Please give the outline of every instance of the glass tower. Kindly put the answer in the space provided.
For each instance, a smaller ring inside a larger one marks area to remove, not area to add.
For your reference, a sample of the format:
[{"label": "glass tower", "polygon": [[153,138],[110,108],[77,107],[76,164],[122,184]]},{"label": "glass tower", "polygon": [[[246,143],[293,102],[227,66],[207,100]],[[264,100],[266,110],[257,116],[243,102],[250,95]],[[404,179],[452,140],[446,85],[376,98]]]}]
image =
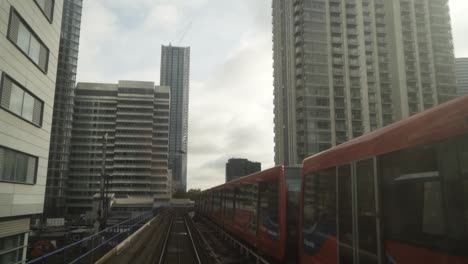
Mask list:
[{"label": "glass tower", "polygon": [[57,74],[51,133],[51,137],[46,189],[45,205],[44,212],[45,217],[62,217],[66,212],[65,207],[70,151],[70,144],[72,128],[73,106],[74,91],[76,79],[78,54],[82,8],[82,0],[64,0],[63,5],[62,27],[59,50]]},{"label": "glass tower", "polygon": [[170,119],[169,136],[169,167],[172,171],[172,175],[173,189],[185,191],[187,183],[187,153],[188,131],[188,113],[189,91],[189,77],[190,51],[190,47],[175,47],[170,45],[168,46],[162,46],[161,63],[161,69],[160,84],[164,86],[169,86],[171,90]]}]

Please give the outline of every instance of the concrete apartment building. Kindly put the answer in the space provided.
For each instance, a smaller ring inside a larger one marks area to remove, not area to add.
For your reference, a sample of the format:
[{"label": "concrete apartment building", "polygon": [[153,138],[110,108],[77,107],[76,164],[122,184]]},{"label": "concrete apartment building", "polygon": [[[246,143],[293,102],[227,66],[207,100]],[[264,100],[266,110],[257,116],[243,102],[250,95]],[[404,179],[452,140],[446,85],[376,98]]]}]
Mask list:
[{"label": "concrete apartment building", "polygon": [[[93,197],[100,192],[101,170],[103,154],[103,145],[106,141],[106,167],[105,172],[109,177],[109,192],[127,206],[126,212],[141,210],[141,200],[145,200],[150,209],[156,203],[168,202],[171,193],[168,187],[168,136],[170,96],[169,88],[164,86],[155,86],[153,82],[130,81],[119,81],[118,84],[96,83],[78,83],[75,90],[73,127],[71,148],[70,169],[68,177],[67,200],[67,210],[70,215],[80,215],[93,210]],[[131,200],[138,202],[140,208],[132,208]],[[121,198],[128,198],[128,202],[124,202]],[[106,134],[108,139],[103,139]]]},{"label": "concrete apartment building", "polygon": [[259,162],[253,162],[246,159],[234,158],[230,158],[226,164],[226,167],[225,182],[228,182],[247,175],[261,171],[261,163]]},{"label": "concrete apartment building", "polygon": [[453,47],[448,4],[448,0],[295,0],[289,1],[273,0],[273,17],[275,144],[275,163],[289,165],[300,164],[304,158],[386,125],[454,98],[456,94]]},{"label": "concrete apartment building", "polygon": [[57,61],[61,28],[62,0],[35,0],[27,1],[5,0],[0,2],[0,72],[1,76],[0,87],[0,263],[21,263],[25,261],[31,218],[40,215],[43,211],[52,118],[53,103],[57,68]]},{"label": "concrete apartment building", "polygon": [[81,22],[82,0],[64,0],[63,5],[63,9],[60,44],[58,60],[58,66],[56,83],[50,148],[44,211],[44,218],[64,217],[66,210],[66,192],[68,168],[72,127],[73,107],[73,96],[76,83],[77,64]]},{"label": "concrete apartment building", "polygon": [[169,86],[171,90],[171,102],[169,136],[169,167],[172,171],[172,182],[174,190],[179,190],[186,191],[187,181],[187,155],[188,133],[188,115],[189,93],[189,78],[190,56],[190,47],[185,47],[166,46],[162,45],[161,60],[160,85]]},{"label": "concrete apartment building", "polygon": [[458,95],[464,95],[468,94],[468,58],[456,58],[455,62],[456,64],[456,71],[457,87]]}]

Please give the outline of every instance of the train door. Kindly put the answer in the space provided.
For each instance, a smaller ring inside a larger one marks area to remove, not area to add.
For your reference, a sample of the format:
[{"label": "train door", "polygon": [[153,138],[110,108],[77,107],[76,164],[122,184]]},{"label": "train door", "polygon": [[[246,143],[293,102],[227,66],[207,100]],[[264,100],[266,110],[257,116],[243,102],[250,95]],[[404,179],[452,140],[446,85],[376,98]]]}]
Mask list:
[{"label": "train door", "polygon": [[382,248],[380,236],[380,219],[377,212],[379,212],[379,204],[377,192],[378,189],[376,167],[376,158],[354,162],[352,165],[345,165],[337,168],[338,172],[337,177],[338,182],[337,186],[338,228],[339,264],[357,263],[368,264],[378,264],[382,263]]}]

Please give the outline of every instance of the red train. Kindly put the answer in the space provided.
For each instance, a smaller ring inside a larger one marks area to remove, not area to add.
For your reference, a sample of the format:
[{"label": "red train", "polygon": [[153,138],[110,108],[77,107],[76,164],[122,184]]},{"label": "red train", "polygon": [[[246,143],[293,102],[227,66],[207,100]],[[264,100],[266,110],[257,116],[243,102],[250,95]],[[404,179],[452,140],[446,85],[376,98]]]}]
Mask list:
[{"label": "red train", "polygon": [[[200,210],[226,229],[257,248],[260,252],[281,262],[287,260],[296,263],[390,263],[468,264],[468,95],[446,103],[308,158],[303,163],[300,198],[295,201],[293,190],[288,200],[288,179],[281,166],[242,178],[203,192],[199,205],[203,206]],[[295,209],[294,204],[299,205],[299,223],[294,222]],[[296,238],[297,244],[289,243]],[[287,245],[293,245],[288,251]]]},{"label": "red train", "polygon": [[301,168],[277,166],[227,183],[202,192],[201,198],[197,204],[197,209],[226,230],[237,235],[241,239],[256,247],[261,252],[279,261],[297,256],[297,234],[299,209],[298,204],[299,200]]}]

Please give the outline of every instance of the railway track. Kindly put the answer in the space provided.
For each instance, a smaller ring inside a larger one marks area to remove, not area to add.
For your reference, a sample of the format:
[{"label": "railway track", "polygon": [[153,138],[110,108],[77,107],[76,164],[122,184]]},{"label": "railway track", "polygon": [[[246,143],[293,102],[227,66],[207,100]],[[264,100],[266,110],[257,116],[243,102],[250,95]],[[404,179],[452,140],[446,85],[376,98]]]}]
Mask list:
[{"label": "railway track", "polygon": [[170,225],[166,234],[166,237],[163,246],[162,253],[157,263],[160,264],[199,264],[204,263],[201,260],[196,243],[193,236],[193,229],[190,224],[190,220],[187,214],[176,213],[172,217]]}]

